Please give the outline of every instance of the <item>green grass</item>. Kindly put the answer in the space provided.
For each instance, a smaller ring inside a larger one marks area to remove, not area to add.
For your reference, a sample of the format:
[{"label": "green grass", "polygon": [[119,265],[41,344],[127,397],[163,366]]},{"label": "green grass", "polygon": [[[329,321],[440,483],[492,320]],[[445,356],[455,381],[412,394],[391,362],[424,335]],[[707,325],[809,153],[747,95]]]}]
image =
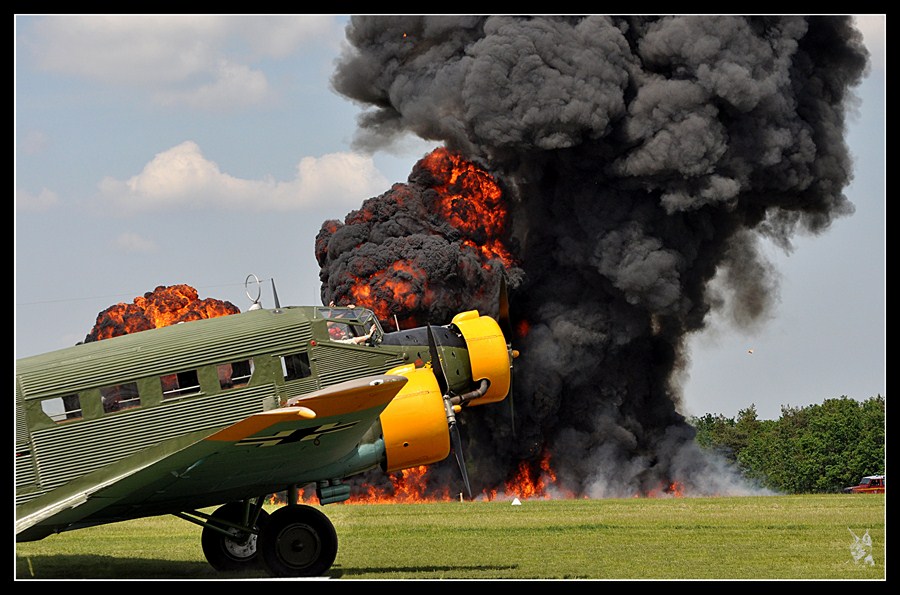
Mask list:
[{"label": "green grass", "polygon": [[[336,579],[885,579],[885,495],[833,495],[790,496],[526,501],[516,507],[507,502],[456,502],[386,505],[329,505],[322,508],[336,526],[339,542],[337,558],[327,577]],[[16,544],[16,579],[70,579],[147,578],[177,579],[266,578],[264,573],[229,575],[216,573],[206,562],[200,547],[200,527],[172,517],[158,517],[68,532],[35,542]],[[851,530],[861,538],[867,530],[872,539],[874,566],[855,563],[851,550],[854,540]]]}]

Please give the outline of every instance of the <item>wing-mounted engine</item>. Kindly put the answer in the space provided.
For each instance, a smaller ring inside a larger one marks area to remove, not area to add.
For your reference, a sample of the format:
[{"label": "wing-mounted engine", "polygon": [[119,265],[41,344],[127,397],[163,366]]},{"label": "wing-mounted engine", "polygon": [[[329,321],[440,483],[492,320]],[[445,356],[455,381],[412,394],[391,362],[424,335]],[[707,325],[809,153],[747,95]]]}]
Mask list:
[{"label": "wing-mounted engine", "polygon": [[443,396],[432,369],[409,364],[391,370],[389,373],[408,377],[408,382],[382,413],[380,417],[386,454],[384,469],[389,472],[432,463],[445,459],[450,452],[450,440]]}]

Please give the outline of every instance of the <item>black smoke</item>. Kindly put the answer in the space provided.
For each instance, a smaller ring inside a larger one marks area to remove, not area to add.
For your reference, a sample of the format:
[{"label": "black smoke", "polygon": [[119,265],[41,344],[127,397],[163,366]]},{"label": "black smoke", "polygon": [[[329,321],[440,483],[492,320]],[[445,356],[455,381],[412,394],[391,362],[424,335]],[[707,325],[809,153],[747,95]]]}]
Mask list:
[{"label": "black smoke", "polygon": [[[352,18],[345,31],[349,45],[332,76],[335,90],[366,107],[359,121],[357,148],[382,149],[409,133],[445,146],[486,167],[503,185],[512,217],[509,242],[518,265],[511,273],[510,309],[515,323],[527,322],[530,330],[516,341],[522,353],[515,366],[515,437],[505,406],[484,407],[464,417],[471,476],[479,487],[499,487],[519,462],[550,453],[561,487],[593,497],[646,494],[671,481],[681,481],[688,493],[728,493],[693,442],[694,432],[677,410],[681,396],[677,378],[688,362],[684,344],[689,334],[702,330],[712,308],[727,308],[737,323],[748,325],[764,319],[777,296],[777,277],[758,246],[766,238],[789,250],[795,232],[824,233],[835,218],[852,214],[853,206],[843,193],[853,174],[845,138],[845,115],[855,99],[851,92],[867,71],[868,55],[850,16],[783,17],[697,16],[657,17],[369,16]],[[370,201],[385,201],[396,213],[375,225],[354,213],[344,222],[326,222],[317,240],[324,301],[342,296],[340,285],[357,254],[401,253],[443,259],[440,274],[459,282],[446,303],[439,294],[429,296],[430,323],[444,324],[460,297],[495,283],[504,266],[474,271],[448,248],[455,240],[425,215],[406,212],[390,194],[420,187],[412,175],[409,183]]]}]

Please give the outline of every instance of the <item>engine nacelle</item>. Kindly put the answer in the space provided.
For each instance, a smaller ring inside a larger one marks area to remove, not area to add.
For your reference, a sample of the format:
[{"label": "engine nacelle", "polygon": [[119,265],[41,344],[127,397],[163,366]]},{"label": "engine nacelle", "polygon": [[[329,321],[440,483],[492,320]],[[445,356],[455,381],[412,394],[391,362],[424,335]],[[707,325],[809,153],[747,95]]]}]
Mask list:
[{"label": "engine nacelle", "polygon": [[385,471],[390,472],[433,463],[445,459],[450,453],[450,440],[446,411],[442,394],[432,369],[427,367],[417,368],[412,363],[389,370],[389,374],[405,376],[409,379],[407,383],[387,406],[380,417],[386,454]]},{"label": "engine nacelle", "polygon": [[511,365],[509,348],[499,324],[491,317],[479,315],[477,310],[458,313],[452,320],[452,325],[458,329],[466,342],[471,368],[473,382],[477,383],[486,379],[490,384],[485,394],[469,402],[469,405],[479,405],[501,401],[509,394],[511,379],[510,375]]}]

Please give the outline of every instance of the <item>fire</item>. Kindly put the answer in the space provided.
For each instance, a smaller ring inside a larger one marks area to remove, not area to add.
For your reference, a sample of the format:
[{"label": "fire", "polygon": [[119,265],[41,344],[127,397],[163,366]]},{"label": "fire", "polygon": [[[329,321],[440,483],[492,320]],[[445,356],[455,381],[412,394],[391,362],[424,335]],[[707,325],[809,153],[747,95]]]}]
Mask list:
[{"label": "fire", "polygon": [[556,482],[556,475],[549,469],[548,458],[536,468],[526,461],[520,461],[515,475],[505,483],[505,494],[517,496],[520,500],[529,499],[551,499],[546,491],[548,484]]},{"label": "fire", "polygon": [[440,147],[422,159],[423,165],[439,180],[434,189],[438,192],[438,213],[448,222],[464,234],[463,244],[479,253],[487,266],[487,261],[498,258],[508,267],[513,263],[512,257],[503,244],[508,224],[508,212],[499,186],[489,172]]},{"label": "fire", "polygon": [[183,283],[169,286],[158,286],[153,291],[134,298],[133,303],[118,303],[99,313],[95,325],[83,342],[90,342],[184,322],[239,313],[239,309],[229,302],[208,298],[200,300],[196,289]]},{"label": "fire", "polygon": [[[452,492],[449,487],[429,485],[428,466],[422,465],[389,475],[390,486],[376,486],[365,484],[355,487],[349,499],[342,503],[347,505],[360,504],[386,504],[442,502],[453,501],[462,499],[462,493]],[[575,498],[574,494],[555,486],[557,478],[551,467],[549,454],[544,454],[540,461],[521,461],[515,474],[506,481],[502,493],[495,489],[486,489],[474,499],[478,501],[490,501],[517,498],[524,500],[563,498]],[[316,503],[315,489],[299,489],[297,503]],[[276,505],[281,503],[280,498],[275,498],[269,502]]]},{"label": "fire", "polygon": [[[365,504],[408,504],[457,501],[462,499],[462,494],[451,492],[448,486],[429,485],[428,466],[419,466],[391,474],[388,478],[391,485],[375,486],[366,483],[354,487],[349,499],[341,503],[346,505]],[[552,470],[551,457],[546,451],[538,460],[520,461],[516,470],[504,484],[502,491],[495,489],[486,489],[475,496],[474,501],[489,502],[499,500],[534,500],[575,499],[577,495],[557,484],[557,474]],[[643,497],[648,498],[685,497],[685,487],[681,482],[674,481],[647,492],[635,494],[635,498]],[[316,504],[317,500],[314,488],[299,489],[297,503]],[[270,504],[282,504],[284,500],[276,496],[269,500]]]},{"label": "fire", "polygon": [[[362,282],[356,282],[350,289],[351,296],[355,304],[366,307],[372,310],[380,320],[391,320],[391,309],[409,312],[414,311],[421,306],[422,295],[416,290],[416,285],[412,280],[423,280],[426,272],[409,261],[402,261],[393,262],[388,269],[375,272]],[[417,325],[415,320],[405,319],[406,324]]]},{"label": "fire", "polygon": [[[493,275],[496,268],[509,268],[516,265],[504,242],[508,238],[509,212],[499,184],[486,170],[443,148],[438,148],[421,159],[414,170],[415,183],[394,185],[389,192],[364,202],[361,208],[348,214],[343,225],[336,221],[326,221],[317,237],[315,250],[317,261],[324,267],[335,255],[329,254],[331,240],[344,226],[358,226],[360,238],[371,227],[400,214],[421,221],[420,234],[442,236],[451,248],[461,252],[459,279],[474,279],[473,267],[480,267],[487,278]],[[382,254],[393,254],[383,260],[373,255],[359,255],[341,274],[347,277],[336,300],[342,303],[353,303],[371,309],[382,323],[393,325],[394,319],[404,326],[419,326],[423,314],[429,313],[432,305],[451,295],[446,276],[437,279],[432,269],[439,260],[429,250],[416,250],[414,241],[386,245]],[[352,237],[359,241],[355,235],[342,238],[341,244]],[[450,284],[462,282],[451,277]]]},{"label": "fire", "polygon": [[661,485],[655,489],[650,490],[645,494],[635,494],[635,497],[646,497],[650,498],[669,497],[685,497],[685,487],[681,482],[673,481],[667,484]]},{"label": "fire", "polygon": [[[356,487],[354,492],[343,504],[376,504],[419,503],[445,501],[454,499],[447,487],[439,488],[429,487],[429,481],[427,475],[428,467],[423,465],[394,473],[389,476],[390,486],[376,486],[365,484]],[[298,503],[316,503],[315,489],[301,489],[298,493]],[[271,503],[279,503],[277,499]]]},{"label": "fire", "polygon": [[444,501],[452,500],[447,486],[436,491],[433,488],[429,490],[427,474],[427,466],[418,466],[390,475],[391,486],[390,490],[366,486],[364,492],[351,497],[346,503],[353,504],[413,503]]}]

